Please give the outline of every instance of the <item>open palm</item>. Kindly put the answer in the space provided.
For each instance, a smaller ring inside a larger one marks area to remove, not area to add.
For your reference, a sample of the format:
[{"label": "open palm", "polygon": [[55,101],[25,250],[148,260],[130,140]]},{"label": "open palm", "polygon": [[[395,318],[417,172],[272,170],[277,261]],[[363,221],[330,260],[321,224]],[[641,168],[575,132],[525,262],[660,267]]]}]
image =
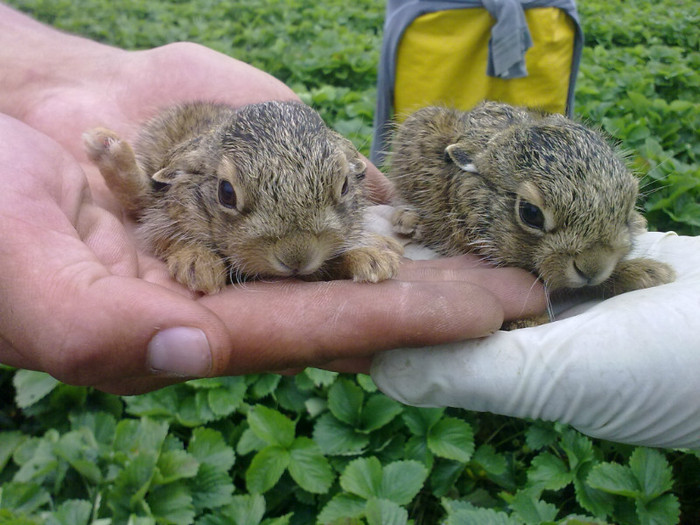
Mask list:
[{"label": "open palm", "polygon": [[[127,52],[67,36],[69,49],[77,46],[82,59],[66,66],[73,73],[42,85],[24,96],[23,104],[4,110],[16,118],[0,114],[0,176],[4,189],[0,194],[0,229],[2,237],[0,288],[5,298],[0,308],[0,362],[47,371],[61,380],[120,393],[148,391],[188,377],[279,370],[343,359],[352,370],[364,370],[370,353],[397,346],[431,344],[492,333],[506,316],[542,308],[542,296],[531,291],[531,277],[519,272],[487,270],[456,260],[453,264],[408,263],[397,280],[368,286],[339,281],[327,283],[258,283],[199,298],[170,278],[164,264],[138,248],[131,222],[126,219],[95,168],[88,163],[80,138],[85,129],[105,125],[129,139],[141,122],[163,106],[185,100],[208,99],[238,105],[265,100],[294,98],[292,91],[264,72],[195,44],[175,44],[147,51]],[[377,170],[369,176],[375,198],[382,201],[389,189]]]}]

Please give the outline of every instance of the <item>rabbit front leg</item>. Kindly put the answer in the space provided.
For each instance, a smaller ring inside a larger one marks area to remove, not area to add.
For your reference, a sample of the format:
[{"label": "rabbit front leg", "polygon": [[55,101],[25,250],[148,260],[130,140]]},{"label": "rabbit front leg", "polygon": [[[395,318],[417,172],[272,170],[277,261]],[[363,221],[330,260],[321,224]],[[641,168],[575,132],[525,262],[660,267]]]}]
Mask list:
[{"label": "rabbit front leg", "polygon": [[146,197],[150,190],[150,183],[148,175],[138,166],[133,150],[129,143],[123,140],[113,131],[103,128],[96,128],[85,132],[82,136],[86,152],[91,161],[97,166],[107,185],[126,211],[133,215],[138,215],[143,208]]},{"label": "rabbit front leg", "polygon": [[391,220],[393,231],[399,234],[407,236],[415,240],[420,240],[422,236],[422,229],[420,223],[420,216],[418,210],[412,206],[408,205],[399,205],[394,210],[391,216]]},{"label": "rabbit front leg", "polygon": [[633,259],[625,260],[620,261],[609,279],[601,285],[609,295],[617,295],[625,292],[652,287],[673,282],[676,275],[674,269],[668,264],[648,258],[637,258]]},{"label": "rabbit front leg", "polygon": [[374,283],[393,278],[398,272],[399,266],[403,252],[403,246],[396,240],[377,234],[367,234],[362,244],[348,250],[331,262],[330,271],[338,278],[351,278],[357,282],[370,282]]},{"label": "rabbit front leg", "polygon": [[170,246],[167,251],[162,257],[165,261],[173,278],[191,290],[208,294],[215,293],[224,288],[227,282],[228,269],[224,261],[220,256],[203,246],[174,244]]}]

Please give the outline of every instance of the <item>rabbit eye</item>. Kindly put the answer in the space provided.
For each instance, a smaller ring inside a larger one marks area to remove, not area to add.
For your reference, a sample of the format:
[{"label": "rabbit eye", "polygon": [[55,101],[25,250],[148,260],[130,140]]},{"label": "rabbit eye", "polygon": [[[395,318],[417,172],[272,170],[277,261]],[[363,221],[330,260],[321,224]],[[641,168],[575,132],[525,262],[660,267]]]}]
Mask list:
[{"label": "rabbit eye", "polygon": [[236,208],[236,194],[232,185],[229,181],[225,180],[221,180],[219,183],[218,192],[218,200],[224,207],[234,209]]},{"label": "rabbit eye", "polygon": [[518,208],[520,220],[527,226],[539,230],[543,230],[545,225],[545,218],[543,212],[535,205],[524,200],[521,200]]},{"label": "rabbit eye", "polygon": [[348,177],[345,177],[345,179],[340,192],[341,197],[347,195],[349,188],[349,184]]}]

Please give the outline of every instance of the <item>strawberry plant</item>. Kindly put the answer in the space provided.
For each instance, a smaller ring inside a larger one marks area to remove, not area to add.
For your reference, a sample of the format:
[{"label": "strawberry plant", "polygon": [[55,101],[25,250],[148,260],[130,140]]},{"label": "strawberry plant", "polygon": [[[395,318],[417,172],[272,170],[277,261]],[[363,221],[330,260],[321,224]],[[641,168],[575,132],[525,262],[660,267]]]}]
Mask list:
[{"label": "strawberry plant", "polygon": [[[658,524],[695,523],[700,513],[700,456],[686,451],[654,450],[591,439],[564,425],[448,409],[422,409],[403,406],[380,394],[368,376],[347,376],[310,368],[294,377],[263,375],[195,380],[141,396],[120,397],[62,384],[43,373],[0,369],[0,524],[26,525],[191,524],[204,525],[409,524]],[[377,66],[384,13],[384,0],[305,2],[301,0],[165,1],[137,2],[13,0],[9,3],[61,28],[127,48],[146,48],[177,40],[193,40],[249,62],[278,76],[366,153],[370,142]],[[644,208],[652,227],[696,234],[700,231],[700,204],[698,74],[698,14],[694,4],[675,0],[612,2],[588,0],[579,4],[587,40],[576,91],[578,117],[602,128],[620,142],[642,179]]]}]

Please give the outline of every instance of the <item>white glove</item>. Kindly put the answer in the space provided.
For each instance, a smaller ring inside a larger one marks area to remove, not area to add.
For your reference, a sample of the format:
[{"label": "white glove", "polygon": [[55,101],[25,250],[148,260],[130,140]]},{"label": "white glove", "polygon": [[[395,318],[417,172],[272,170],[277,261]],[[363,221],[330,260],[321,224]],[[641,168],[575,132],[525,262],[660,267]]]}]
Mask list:
[{"label": "white glove", "polygon": [[419,406],[449,406],[519,417],[538,418],[566,423],[593,437],[641,445],[700,449],[700,237],[681,237],[674,234],[646,233],[639,237],[633,255],[649,257],[671,264],[677,272],[677,280],[670,284],[623,294],[604,301],[575,306],[576,315],[546,325],[495,334],[487,338],[429,348],[393,350],[374,357],[372,377],[382,392],[404,403]]}]

